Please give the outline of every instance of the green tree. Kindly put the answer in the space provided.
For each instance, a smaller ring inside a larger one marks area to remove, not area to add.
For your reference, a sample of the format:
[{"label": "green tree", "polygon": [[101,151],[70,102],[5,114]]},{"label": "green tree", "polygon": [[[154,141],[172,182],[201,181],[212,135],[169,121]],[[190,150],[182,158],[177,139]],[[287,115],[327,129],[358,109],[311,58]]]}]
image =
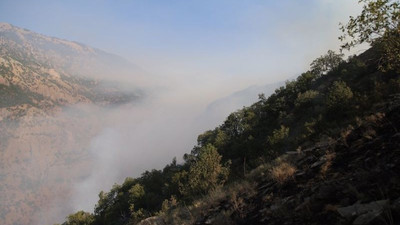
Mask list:
[{"label": "green tree", "polygon": [[341,62],[343,62],[343,54],[338,54],[331,50],[328,50],[328,51],[325,55],[321,56],[316,59],[310,64],[311,72],[316,75],[319,76],[323,75],[337,67],[338,67]]},{"label": "green tree", "polygon": [[89,225],[93,224],[94,220],[94,216],[90,213],[82,211],[78,211],[78,212],[69,215],[66,219],[67,221],[62,224],[64,225]]},{"label": "green tree", "polygon": [[132,203],[139,200],[140,199],[145,195],[145,192],[143,186],[139,184],[134,184],[129,190],[129,201]]},{"label": "green tree", "polygon": [[310,90],[300,93],[299,92],[297,98],[295,101],[295,106],[298,107],[308,107],[312,106],[313,101],[319,94],[319,92],[314,90]]},{"label": "green tree", "polygon": [[286,143],[285,144],[285,140],[289,137],[289,127],[284,127],[286,126],[281,125],[279,129],[273,130],[272,134],[267,138],[269,147],[270,148],[268,152],[267,153],[267,157],[272,159],[273,158],[277,156],[279,154],[285,151],[286,149],[284,148]]},{"label": "green tree", "polygon": [[374,46],[378,46],[381,51],[379,62],[380,69],[384,71],[393,69],[400,70],[400,4],[398,0],[359,0],[359,3],[364,3],[362,13],[356,17],[350,17],[349,22],[345,25],[341,24],[341,29],[344,34],[338,38],[344,42],[341,49],[349,49],[355,46],[363,43],[367,43]]},{"label": "green tree", "polygon": [[343,109],[347,108],[350,103],[350,101],[353,97],[353,93],[350,87],[343,81],[335,81],[332,86],[329,90],[326,101],[326,103],[329,109],[335,109],[333,110],[339,109]]},{"label": "green tree", "polygon": [[183,194],[190,198],[198,195],[207,194],[211,190],[215,189],[218,185],[223,185],[227,179],[229,172],[228,166],[226,164],[225,166],[221,164],[221,157],[214,146],[209,144],[200,149],[199,154],[197,157],[196,161],[190,168],[187,174],[187,184],[183,187],[182,188]]}]

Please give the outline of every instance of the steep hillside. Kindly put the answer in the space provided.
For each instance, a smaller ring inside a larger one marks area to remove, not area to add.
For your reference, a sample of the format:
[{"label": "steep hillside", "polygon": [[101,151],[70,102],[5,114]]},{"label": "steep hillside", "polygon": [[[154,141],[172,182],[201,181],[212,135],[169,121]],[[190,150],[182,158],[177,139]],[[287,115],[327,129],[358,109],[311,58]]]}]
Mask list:
[{"label": "steep hillside", "polygon": [[0,224],[32,224],[39,217],[45,224],[48,216],[42,213],[53,204],[50,200],[56,197],[62,199],[68,197],[68,187],[75,178],[85,175],[86,168],[90,165],[86,150],[90,140],[99,130],[101,126],[100,113],[95,114],[89,108],[73,107],[78,104],[93,107],[102,107],[139,101],[142,97],[142,92],[137,88],[133,87],[121,89],[121,84],[109,81],[120,72],[127,71],[130,67],[134,72],[136,68],[117,56],[80,44],[42,35],[4,23],[0,23],[0,185]]},{"label": "steep hillside", "polygon": [[357,127],[348,127],[341,135],[314,143],[307,149],[289,152],[269,163],[263,164],[246,175],[245,179],[240,182],[212,191],[209,196],[202,198],[188,208],[182,207],[170,209],[164,216],[147,219],[152,223],[141,222],[140,225],[151,224],[196,224],[200,225],[211,224],[359,224],[397,224],[400,220],[400,148],[399,144],[400,114],[400,95],[396,95],[386,101],[377,111],[360,120]]},{"label": "steep hillside", "polygon": [[185,162],[180,165],[174,160],[162,170],[147,171],[139,178],[127,178],[123,184],[114,186],[109,192],[101,192],[93,214],[82,212],[70,215],[64,225],[73,224],[72,221],[80,221],[90,224],[283,224],[377,224],[381,221],[397,221],[399,180],[398,156],[399,148],[398,144],[400,76],[395,70],[382,71],[379,66],[381,53],[378,45],[360,55],[352,57],[345,61],[331,51],[320,58],[334,66],[325,72],[312,69],[302,74],[295,80],[289,81],[268,98],[262,95],[256,103],[230,114],[221,126],[199,135],[198,143],[189,154],[184,155]]}]

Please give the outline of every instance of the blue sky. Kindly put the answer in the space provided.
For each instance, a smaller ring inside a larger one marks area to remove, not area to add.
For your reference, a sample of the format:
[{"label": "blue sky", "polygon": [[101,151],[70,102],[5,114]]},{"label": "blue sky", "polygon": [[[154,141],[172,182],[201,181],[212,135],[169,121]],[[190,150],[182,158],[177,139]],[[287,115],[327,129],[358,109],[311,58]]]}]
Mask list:
[{"label": "blue sky", "polygon": [[295,76],[307,69],[312,60],[330,49],[338,49],[339,22],[347,22],[349,15],[356,15],[360,8],[355,0],[256,0],[252,1],[236,0],[204,0],[200,1],[176,0],[165,1],[145,0],[85,0],[56,1],[52,0],[0,0],[0,21],[8,23],[47,35],[80,42],[114,53],[121,55],[150,72],[174,77],[178,80],[186,80],[196,85],[208,85],[220,90],[226,90],[213,83],[226,83],[230,90],[240,89],[242,86],[279,81]]}]

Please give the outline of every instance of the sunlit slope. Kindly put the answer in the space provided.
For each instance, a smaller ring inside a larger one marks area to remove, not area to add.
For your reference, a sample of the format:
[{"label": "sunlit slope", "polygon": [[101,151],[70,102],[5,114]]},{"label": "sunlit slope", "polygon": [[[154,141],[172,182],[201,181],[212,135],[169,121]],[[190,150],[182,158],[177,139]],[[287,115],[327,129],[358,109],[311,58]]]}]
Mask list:
[{"label": "sunlit slope", "polygon": [[[98,114],[93,114],[92,107],[104,107],[116,104],[123,104],[137,101],[142,98],[142,92],[135,88],[122,87],[119,83],[111,82],[115,76],[124,76],[130,71],[136,72],[137,68],[120,57],[80,44],[42,35],[4,23],[0,23],[0,186],[0,224],[31,224],[38,221],[37,217],[43,219],[42,223],[46,223],[52,215],[44,212],[54,204],[54,199],[64,199],[68,197],[69,191],[67,187],[76,179],[85,175],[86,168],[90,165],[86,150],[89,141],[98,131],[101,124]],[[86,105],[86,108],[73,106],[78,105]]]}]

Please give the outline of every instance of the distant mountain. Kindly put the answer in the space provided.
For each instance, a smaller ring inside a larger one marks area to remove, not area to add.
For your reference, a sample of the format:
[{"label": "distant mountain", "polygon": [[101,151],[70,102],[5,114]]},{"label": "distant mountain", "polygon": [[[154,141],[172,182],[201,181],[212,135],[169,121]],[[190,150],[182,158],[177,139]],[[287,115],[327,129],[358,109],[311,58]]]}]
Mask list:
[{"label": "distant mountain", "polygon": [[[89,104],[93,107],[100,107],[117,104],[123,104],[138,101],[143,98],[143,92],[137,86],[118,83],[111,80],[129,75],[131,80],[133,75],[140,73],[140,69],[118,56],[81,44],[39,34],[4,23],[0,23],[0,186],[0,224],[26,224],[39,223],[35,218],[40,218],[40,224],[48,223],[53,219],[48,219],[45,210],[53,204],[50,200],[56,197],[61,199],[67,198],[70,190],[64,189],[79,176],[85,176],[86,169],[89,164],[86,150],[92,137],[99,132],[101,124],[101,114],[89,109],[81,109],[78,114],[75,109],[69,107],[78,104]],[[60,173],[54,171],[63,171],[63,176],[59,177]]]},{"label": "distant mountain", "polygon": [[[7,107],[22,104],[36,105],[41,108],[56,104],[62,105],[80,102],[90,102],[113,101],[117,98],[115,90],[119,88],[110,86],[108,82],[99,80],[99,78],[108,80],[112,80],[115,75],[122,76],[130,71],[138,71],[138,69],[122,58],[78,43],[45,36],[20,28],[4,23],[0,23],[0,107]],[[137,97],[138,93],[130,92],[131,97]],[[128,97],[126,92],[120,95],[124,97]]]},{"label": "distant mountain", "polygon": [[203,119],[214,126],[223,122],[229,114],[244,107],[245,106],[249,106],[258,100],[258,95],[263,94],[267,97],[273,93],[278,88],[284,85],[285,81],[275,83],[263,85],[253,85],[242,90],[237,91],[225,97],[216,100],[212,102],[208,105],[204,111],[200,116],[200,119]]}]

